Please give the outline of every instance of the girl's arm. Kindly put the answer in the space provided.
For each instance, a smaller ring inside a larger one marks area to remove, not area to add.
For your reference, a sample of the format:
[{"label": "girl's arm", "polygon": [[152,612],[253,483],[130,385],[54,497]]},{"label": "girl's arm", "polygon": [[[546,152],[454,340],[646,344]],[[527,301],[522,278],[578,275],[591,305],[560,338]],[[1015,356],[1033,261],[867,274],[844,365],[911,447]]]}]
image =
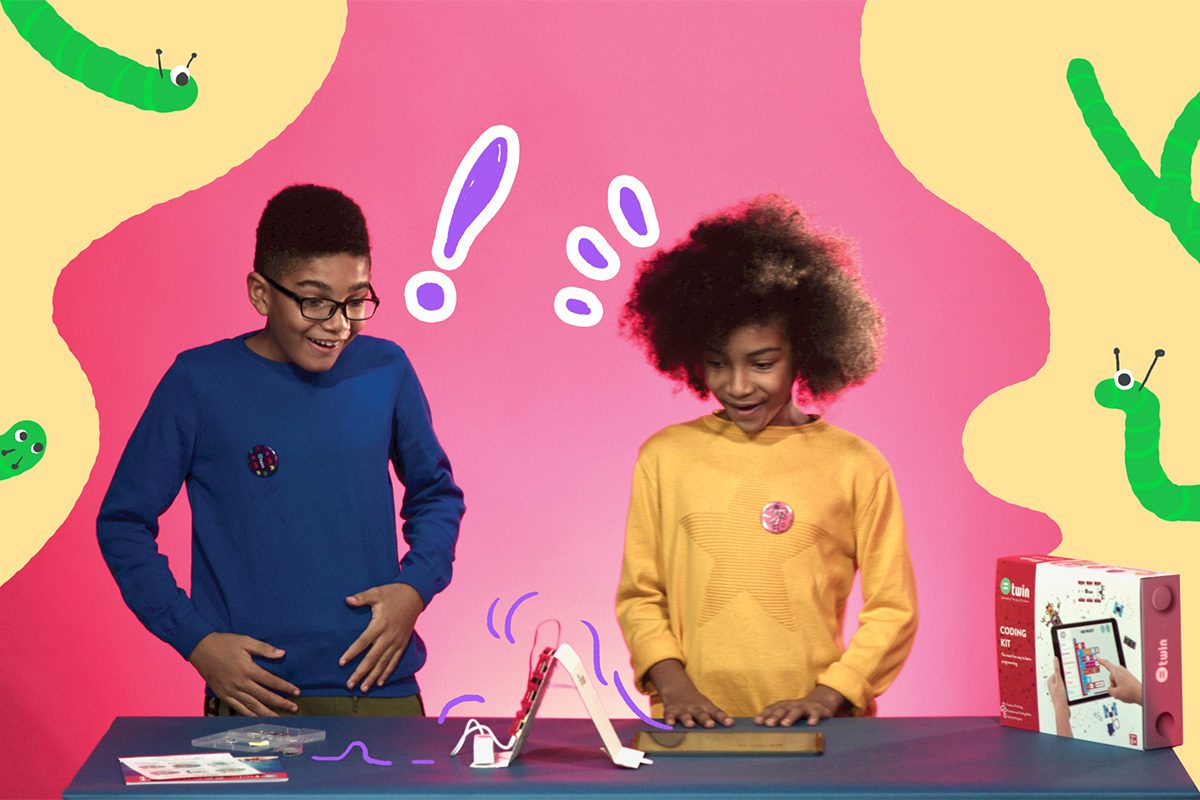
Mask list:
[{"label": "girl's arm", "polygon": [[627,526],[621,578],[616,599],[617,617],[631,655],[635,680],[639,689],[646,693],[654,693],[648,674],[651,667],[663,661],[674,660],[685,666],[683,653],[670,627],[666,583],[660,552],[661,528],[657,487],[642,456],[635,468]]},{"label": "girl's arm", "polygon": [[892,471],[888,468],[876,481],[867,501],[856,512],[856,559],[860,569],[864,603],[859,616],[860,626],[840,659],[832,664],[818,678],[817,683],[832,688],[846,697],[856,708],[865,709],[889,686],[899,672],[913,644],[917,621],[915,581],[908,549],[903,517]]}]

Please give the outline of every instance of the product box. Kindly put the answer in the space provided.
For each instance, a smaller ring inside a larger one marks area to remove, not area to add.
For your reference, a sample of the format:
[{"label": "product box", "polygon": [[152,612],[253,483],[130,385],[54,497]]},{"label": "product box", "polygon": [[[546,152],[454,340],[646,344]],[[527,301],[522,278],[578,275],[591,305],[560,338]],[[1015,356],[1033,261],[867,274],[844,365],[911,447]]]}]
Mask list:
[{"label": "product box", "polygon": [[1179,745],[1183,741],[1179,575],[1036,554],[998,559],[995,587],[1001,722],[1007,726],[1136,749],[1154,749]]}]

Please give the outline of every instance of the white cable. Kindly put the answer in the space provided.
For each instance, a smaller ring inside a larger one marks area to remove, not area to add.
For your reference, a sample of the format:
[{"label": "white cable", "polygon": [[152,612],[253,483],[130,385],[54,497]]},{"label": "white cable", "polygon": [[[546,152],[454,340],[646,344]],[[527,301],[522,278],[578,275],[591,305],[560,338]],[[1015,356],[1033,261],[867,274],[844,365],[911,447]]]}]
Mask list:
[{"label": "white cable", "polygon": [[480,723],[477,719],[471,718],[467,723],[463,733],[458,742],[449,755],[453,756],[457,755],[465,743],[469,735],[473,733],[477,733],[490,737],[497,747],[502,750],[510,750],[514,744],[514,740],[511,736],[507,744],[501,743],[492,730],[487,726]]}]

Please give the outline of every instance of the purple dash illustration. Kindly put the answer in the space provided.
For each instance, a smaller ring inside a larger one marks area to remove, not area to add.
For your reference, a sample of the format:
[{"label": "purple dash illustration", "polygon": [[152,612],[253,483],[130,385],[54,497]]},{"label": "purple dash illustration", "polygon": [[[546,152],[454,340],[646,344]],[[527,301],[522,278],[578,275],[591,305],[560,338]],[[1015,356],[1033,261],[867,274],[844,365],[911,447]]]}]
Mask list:
[{"label": "purple dash illustration", "polygon": [[[452,271],[463,265],[474,241],[503,205],[514,183],[519,163],[519,140],[515,131],[507,125],[496,125],[489,128],[478,137],[461,160],[444,198],[435,233],[432,249],[433,262],[441,271]],[[407,309],[418,320],[431,323],[444,321],[453,314],[457,301],[457,292],[453,281],[443,272],[428,270],[413,275],[406,284],[405,297]]]},{"label": "purple dash illustration", "polygon": [[599,635],[593,624],[586,620],[580,620],[590,633],[593,645],[593,668],[594,674],[597,679],[602,685],[607,686],[608,684],[604,677],[600,657],[600,648]]},{"label": "purple dash illustration", "polygon": [[[608,189],[608,207],[610,216],[619,233],[628,243],[641,248],[650,247],[658,241],[660,231],[656,212],[648,190],[640,180],[630,175],[619,175],[610,182]],[[609,281],[619,273],[621,262],[616,251],[599,231],[592,227],[578,226],[567,235],[566,248],[568,260],[581,275],[595,281]],[[553,304],[554,311],[559,320],[573,327],[593,327],[603,319],[603,304],[594,292],[577,286],[568,286],[557,291]]]},{"label": "purple dash illustration", "polygon": [[312,756],[312,760],[317,761],[341,761],[356,747],[360,749],[364,762],[372,765],[381,766],[391,766],[393,762],[389,760],[380,759],[376,759],[370,756],[366,746],[361,740],[356,740],[351,742],[339,756]]},{"label": "purple dash illustration", "polygon": [[611,181],[608,190],[608,207],[611,219],[624,239],[632,245],[641,248],[651,247],[658,241],[660,230],[654,206],[647,188],[638,178],[628,175],[619,175]]},{"label": "purple dash illustration", "polygon": [[598,297],[591,291],[580,287],[568,286],[559,290],[554,299],[554,310],[559,319],[566,324],[576,327],[591,327],[597,325],[603,317],[603,307]]},{"label": "purple dash illustration", "polygon": [[475,694],[465,694],[456,697],[447,702],[443,707],[438,717],[438,725],[444,724],[448,714],[454,707],[462,703],[470,702],[485,703],[485,697]]},{"label": "purple dash illustration", "polygon": [[504,625],[505,637],[510,644],[515,644],[516,642],[512,632],[512,622],[518,607],[528,600],[538,596],[539,592],[533,591],[520,596],[510,607],[506,615]]},{"label": "purple dash illustration", "polygon": [[[504,627],[504,636],[510,644],[516,644],[512,631],[512,623],[517,610],[523,603],[539,595],[538,591],[530,591],[517,598],[509,608],[505,616]],[[500,635],[495,626],[494,617],[496,609],[500,601],[499,596],[493,600],[488,609],[486,620],[487,629],[493,638],[500,639]]]},{"label": "purple dash illustration", "polygon": [[500,597],[496,597],[492,602],[489,607],[486,620],[487,628],[491,636],[497,640],[501,638],[500,633],[495,629],[494,622],[494,613],[500,601]]},{"label": "purple dash illustration", "polygon": [[621,680],[619,672],[614,671],[613,680],[619,694],[625,703],[635,714],[638,718],[647,724],[660,729],[667,730],[671,730],[673,726],[664,723],[653,719],[638,707],[635,703]]},{"label": "purple dash illustration", "polygon": [[568,260],[584,277],[597,281],[608,281],[617,276],[621,266],[618,254],[601,233],[594,228],[586,226],[578,226],[571,231],[567,238],[566,248]]}]

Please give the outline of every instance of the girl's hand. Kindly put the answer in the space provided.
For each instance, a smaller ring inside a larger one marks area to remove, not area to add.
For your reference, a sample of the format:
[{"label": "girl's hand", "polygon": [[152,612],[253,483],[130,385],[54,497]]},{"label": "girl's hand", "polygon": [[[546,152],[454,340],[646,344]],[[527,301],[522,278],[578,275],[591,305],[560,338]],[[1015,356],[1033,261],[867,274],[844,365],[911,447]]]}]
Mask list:
[{"label": "girl's hand", "polygon": [[778,701],[767,706],[755,718],[754,723],[770,727],[779,726],[788,727],[793,725],[802,718],[806,717],[809,725],[816,725],[820,719],[832,717],[849,705],[845,697],[835,690],[818,684],[811,693],[800,699]]},{"label": "girl's hand", "polygon": [[719,723],[726,727],[734,725],[734,719],[711,701],[695,687],[680,661],[669,659],[657,663],[649,669],[648,675],[663,703],[664,709],[663,719],[666,724],[673,725],[677,723],[688,728],[699,726],[712,729]]},{"label": "girl's hand", "polygon": [[726,727],[734,725],[734,719],[713,703],[704,695],[693,688],[691,692],[676,696],[670,699],[663,697],[664,709],[664,723],[671,725],[678,723],[687,728],[699,726],[712,729],[719,723]]}]

